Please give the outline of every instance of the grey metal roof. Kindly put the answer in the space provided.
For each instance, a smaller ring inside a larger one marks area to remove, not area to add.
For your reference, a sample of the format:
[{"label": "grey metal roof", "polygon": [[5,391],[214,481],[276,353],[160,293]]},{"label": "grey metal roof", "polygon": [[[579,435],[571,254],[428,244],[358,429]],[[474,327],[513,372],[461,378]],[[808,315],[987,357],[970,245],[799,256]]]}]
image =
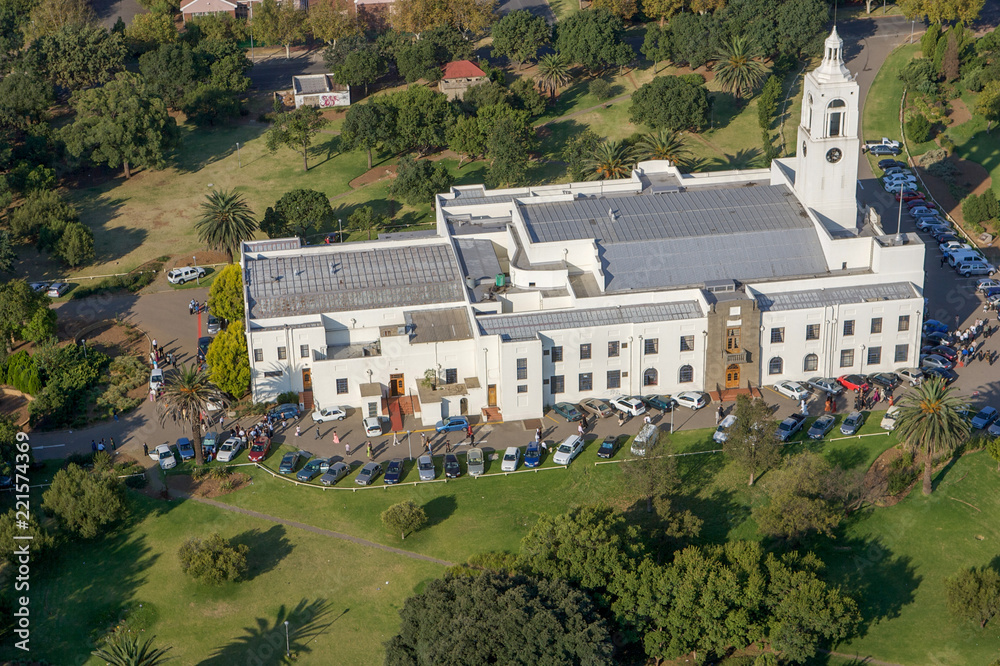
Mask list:
[{"label": "grey metal roof", "polygon": [[337,84],[331,75],[325,74],[316,74],[314,75],[303,75],[293,76],[293,88],[297,94],[315,94],[327,92],[340,92],[348,89],[345,85]]},{"label": "grey metal roof", "polygon": [[919,296],[908,281],[888,284],[808,290],[771,294],[757,294],[757,300],[762,311],[775,311],[803,309],[835,305],[855,304],[869,301],[890,300],[904,300]]},{"label": "grey metal roof", "polygon": [[305,255],[247,258],[245,279],[249,294],[250,318],[254,319],[345,311],[457,302],[465,299],[457,261],[448,244],[414,246],[375,248],[358,251],[343,251],[340,246],[324,247],[324,251]]},{"label": "grey metal roof", "polygon": [[455,240],[458,256],[463,268],[464,275],[475,279],[494,278],[497,274],[502,273],[501,267],[494,248],[490,240],[464,239],[460,238]]},{"label": "grey metal roof", "polygon": [[253,253],[280,250],[300,249],[302,246],[301,239],[297,237],[291,238],[273,239],[254,241],[248,241],[244,242],[244,246],[247,252]]},{"label": "grey metal roof", "polygon": [[468,311],[463,307],[445,309],[423,310],[405,312],[404,317],[410,337],[411,343],[426,343],[441,342],[470,339],[472,335]]},{"label": "grey metal roof", "polygon": [[646,323],[697,318],[704,316],[700,304],[696,301],[680,301],[682,302],[618,306],[614,307],[552,311],[476,317],[482,335],[499,335],[502,341],[527,340],[535,338],[540,331],[547,331],[635,323]]}]

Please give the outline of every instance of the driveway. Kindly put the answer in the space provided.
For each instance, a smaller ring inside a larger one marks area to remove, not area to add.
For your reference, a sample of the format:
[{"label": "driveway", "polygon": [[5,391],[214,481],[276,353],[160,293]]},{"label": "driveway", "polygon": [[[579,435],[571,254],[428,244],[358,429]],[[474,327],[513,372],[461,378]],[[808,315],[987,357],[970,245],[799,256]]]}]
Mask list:
[{"label": "driveway", "polygon": [[254,65],[251,69],[249,75],[253,89],[259,92],[271,92],[291,89],[292,77],[298,75],[325,73],[327,70],[323,60],[324,47],[309,49],[300,47],[291,49],[291,57],[286,60],[284,48],[268,47],[254,50],[253,56]]},{"label": "driveway", "polygon": [[550,25],[554,25],[556,21],[554,14],[546,0],[503,0],[500,4],[498,10],[501,15],[505,15],[511,12],[521,10],[526,10],[534,15],[543,17]]}]

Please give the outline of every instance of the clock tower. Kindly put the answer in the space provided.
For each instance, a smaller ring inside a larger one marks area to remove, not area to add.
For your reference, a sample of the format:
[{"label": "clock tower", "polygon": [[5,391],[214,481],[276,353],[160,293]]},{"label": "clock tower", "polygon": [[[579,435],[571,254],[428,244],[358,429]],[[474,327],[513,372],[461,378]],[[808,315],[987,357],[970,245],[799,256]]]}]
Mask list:
[{"label": "clock tower", "polygon": [[858,221],[856,194],[859,153],[859,86],[843,62],[843,42],[835,28],[825,42],[821,66],[805,75],[800,124],[798,128],[797,163],[795,179],[795,190],[802,204],[814,210],[832,234],[857,233]]}]

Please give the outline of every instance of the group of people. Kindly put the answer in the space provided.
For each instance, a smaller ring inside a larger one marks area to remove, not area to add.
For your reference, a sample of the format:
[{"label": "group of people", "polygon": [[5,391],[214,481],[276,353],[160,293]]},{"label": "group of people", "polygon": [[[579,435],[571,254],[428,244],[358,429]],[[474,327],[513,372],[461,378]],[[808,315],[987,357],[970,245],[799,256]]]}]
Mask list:
[{"label": "group of people", "polygon": [[201,303],[194,299],[189,302],[189,315],[191,315],[199,313],[205,308],[205,304]]},{"label": "group of people", "polygon": [[[986,339],[990,338],[1000,326],[990,326],[988,320],[977,319],[971,326],[964,330],[958,330],[951,334],[948,344],[954,347],[959,355],[958,361],[962,366],[967,365],[973,361],[988,361],[991,366],[998,360],[998,353],[994,351],[987,351],[983,349]],[[977,341],[980,337],[984,338]]]},{"label": "group of people", "polygon": [[[98,441],[92,438],[92,452],[94,453],[106,451],[107,447],[105,443],[105,438],[102,438]],[[113,437],[110,437],[109,439],[111,451],[116,452],[117,447]]]}]

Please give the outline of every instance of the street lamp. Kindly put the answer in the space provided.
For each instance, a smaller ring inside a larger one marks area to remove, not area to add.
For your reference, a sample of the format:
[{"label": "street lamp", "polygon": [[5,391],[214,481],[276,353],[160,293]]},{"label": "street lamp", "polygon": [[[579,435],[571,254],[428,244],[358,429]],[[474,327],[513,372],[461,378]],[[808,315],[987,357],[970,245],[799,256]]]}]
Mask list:
[{"label": "street lamp", "polygon": [[198,271],[197,270],[197,261],[196,256],[193,256],[193,265],[195,269],[196,277],[197,284],[200,286],[200,275]]},{"label": "street lamp", "polygon": [[343,242],[342,229],[342,219],[338,217],[338,230],[339,228],[338,242]]},{"label": "street lamp", "polygon": [[286,655],[289,659],[291,656],[290,652],[289,629],[289,622],[287,619],[284,624],[286,631]]}]

